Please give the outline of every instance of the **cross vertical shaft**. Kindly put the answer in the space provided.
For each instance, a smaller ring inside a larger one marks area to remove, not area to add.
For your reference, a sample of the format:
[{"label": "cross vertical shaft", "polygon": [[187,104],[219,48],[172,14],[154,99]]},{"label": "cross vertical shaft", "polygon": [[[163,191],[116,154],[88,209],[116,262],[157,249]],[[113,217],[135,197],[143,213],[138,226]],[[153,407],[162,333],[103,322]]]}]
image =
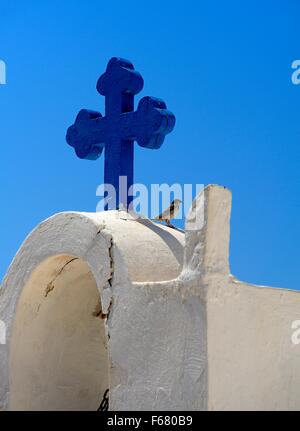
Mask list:
[{"label": "cross vertical shaft", "polygon": [[175,123],[175,116],[167,108],[166,104],[160,99],[149,97],[145,97],[140,100],[136,111],[134,111],[134,96],[143,89],[143,78],[134,68],[131,62],[124,59],[113,57],[108,63],[105,73],[100,76],[97,85],[97,91],[105,97],[105,118],[98,112],[83,109],[79,112],[73,125],[68,128],[66,139],[68,144],[74,148],[78,158],[93,160],[97,159],[104,150],[105,158],[104,181],[109,187],[113,186],[116,199],[115,203],[109,195],[105,209],[128,208],[133,198],[128,192],[133,183],[134,141],[144,148],[159,149],[163,143],[165,136],[173,130]]},{"label": "cross vertical shaft", "polygon": [[[105,158],[104,179],[104,183],[111,185],[115,188],[116,194],[116,204],[117,208],[122,207],[127,209],[132,200],[132,196],[128,194],[128,190],[133,184],[134,178],[133,174],[134,158],[134,140],[123,139],[113,133],[107,145],[105,145]],[[134,95],[130,94],[124,94],[117,92],[113,92],[105,96],[105,115],[111,118],[115,116],[117,120],[121,113],[133,112],[134,108]],[[109,200],[105,209],[115,209],[113,204]],[[111,166],[115,166],[112,171]]]}]

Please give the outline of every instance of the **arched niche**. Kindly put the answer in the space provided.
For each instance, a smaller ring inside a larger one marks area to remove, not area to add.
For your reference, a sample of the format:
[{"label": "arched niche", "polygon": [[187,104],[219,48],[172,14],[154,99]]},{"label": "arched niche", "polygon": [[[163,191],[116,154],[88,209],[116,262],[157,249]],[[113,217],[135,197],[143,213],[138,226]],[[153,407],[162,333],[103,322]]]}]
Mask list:
[{"label": "arched niche", "polygon": [[9,368],[10,390],[10,410],[97,410],[105,392],[109,385],[108,358],[105,319],[101,309],[101,303],[95,280],[89,267],[85,261],[75,256],[61,254],[47,258],[34,269],[23,289],[18,302],[13,324],[11,339]]},{"label": "arched niche", "polygon": [[[166,283],[179,275],[183,265],[184,234],[168,227],[156,225],[148,220],[135,220],[122,211],[108,211],[104,213],[60,213],[46,220],[36,227],[23,243],[9,268],[0,291],[0,318],[6,326],[6,344],[0,347],[0,410],[97,410],[108,387],[110,408],[114,410],[124,410],[138,402],[132,386],[140,372],[135,372],[139,368],[144,369],[148,359],[141,357],[148,351],[136,347],[136,340],[146,340],[137,333],[155,313],[145,313],[144,293],[141,283]],[[142,390],[152,394],[147,388],[147,383],[141,383]],[[163,285],[163,289],[173,290],[173,285]],[[141,316],[143,323],[133,322]],[[129,396],[136,400],[132,405]]]}]

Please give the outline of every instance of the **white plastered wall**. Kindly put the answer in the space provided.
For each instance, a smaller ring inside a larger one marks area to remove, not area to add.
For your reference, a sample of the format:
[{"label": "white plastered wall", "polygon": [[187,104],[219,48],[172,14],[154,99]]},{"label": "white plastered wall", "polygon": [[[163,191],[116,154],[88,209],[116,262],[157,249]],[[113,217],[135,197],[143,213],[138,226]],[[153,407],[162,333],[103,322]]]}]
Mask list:
[{"label": "white plastered wall", "polygon": [[[300,347],[291,343],[291,322],[300,316],[300,293],[291,291],[250,285],[239,282],[230,274],[228,258],[231,197],[229,190],[219,186],[208,186],[195,200],[188,216],[185,235],[172,229],[158,226],[147,220],[134,221],[124,213],[105,213],[95,214],[65,213],[57,215],[41,224],[26,240],[9,269],[0,297],[0,317],[7,325],[7,346],[0,346],[0,409],[13,408],[12,386],[13,382],[12,370],[22,366],[22,356],[12,353],[14,348],[13,325],[27,285],[35,270],[40,271],[47,258],[64,256],[79,258],[72,265],[82,265],[80,272],[71,271],[70,277],[76,277],[76,290],[85,289],[80,279],[88,276],[90,293],[87,299],[86,334],[80,339],[88,338],[94,322],[102,335],[102,348],[92,347],[90,376],[95,373],[97,383],[83,400],[66,396],[66,403],[61,408],[94,410],[100,398],[95,395],[108,384],[110,389],[110,410],[190,410],[267,409],[299,409]],[[98,294],[100,299],[101,316],[92,316],[91,307],[97,299]],[[43,279],[40,295],[44,295],[53,274]],[[54,287],[42,301],[53,300],[60,290]],[[61,407],[51,404],[45,394],[44,403],[49,409]],[[107,359],[107,377],[101,375],[104,366]],[[68,298],[68,285],[61,279],[62,284]],[[66,321],[75,329],[69,318],[70,313],[66,310]],[[54,277],[63,267],[59,265],[54,268]],[[73,371],[81,363],[71,362]],[[71,375],[66,386],[74,384]],[[24,410],[29,405],[22,400]],[[41,329],[38,336],[43,339]],[[81,304],[81,299],[73,304]]]},{"label": "white plastered wall", "polygon": [[197,208],[204,208],[204,222],[201,239],[199,235],[203,259],[199,278],[201,289],[205,290],[207,317],[208,410],[300,410],[300,345],[292,343],[292,322],[300,318],[300,292],[291,290],[252,285],[239,281],[230,274],[229,257],[231,194],[227,189],[215,186],[209,186],[193,205]]}]

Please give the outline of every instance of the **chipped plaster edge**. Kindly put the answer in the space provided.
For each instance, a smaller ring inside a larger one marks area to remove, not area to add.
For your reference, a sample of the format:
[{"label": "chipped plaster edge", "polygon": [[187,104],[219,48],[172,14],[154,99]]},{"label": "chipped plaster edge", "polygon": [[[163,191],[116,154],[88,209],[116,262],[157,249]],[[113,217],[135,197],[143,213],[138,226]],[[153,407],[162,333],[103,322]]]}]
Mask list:
[{"label": "chipped plaster edge", "polygon": [[[72,212],[64,212],[53,216],[41,223],[25,240],[11,264],[5,277],[0,292],[0,318],[5,322],[8,344],[0,346],[0,410],[8,410],[9,396],[9,358],[10,342],[14,318],[18,301],[24,287],[28,281],[33,270],[48,258],[63,254],[82,259],[88,264],[95,279],[101,300],[103,313],[108,316],[112,301],[111,280],[113,276],[112,251],[114,247],[112,236],[103,223],[99,223],[87,214]],[[107,336],[109,330],[106,324]],[[13,291],[9,286],[14,286]]]}]

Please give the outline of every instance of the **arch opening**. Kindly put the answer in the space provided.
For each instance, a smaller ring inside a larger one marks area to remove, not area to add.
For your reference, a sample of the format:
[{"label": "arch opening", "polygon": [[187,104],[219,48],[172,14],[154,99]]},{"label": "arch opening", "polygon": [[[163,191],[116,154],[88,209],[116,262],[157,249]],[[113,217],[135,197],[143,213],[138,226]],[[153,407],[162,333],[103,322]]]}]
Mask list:
[{"label": "arch opening", "polygon": [[81,259],[71,255],[59,255],[46,259],[32,273],[22,292],[17,307],[12,332],[10,348],[10,395],[9,410],[97,410],[109,385],[108,358],[105,318],[101,309],[101,302],[95,279],[87,263]]}]

